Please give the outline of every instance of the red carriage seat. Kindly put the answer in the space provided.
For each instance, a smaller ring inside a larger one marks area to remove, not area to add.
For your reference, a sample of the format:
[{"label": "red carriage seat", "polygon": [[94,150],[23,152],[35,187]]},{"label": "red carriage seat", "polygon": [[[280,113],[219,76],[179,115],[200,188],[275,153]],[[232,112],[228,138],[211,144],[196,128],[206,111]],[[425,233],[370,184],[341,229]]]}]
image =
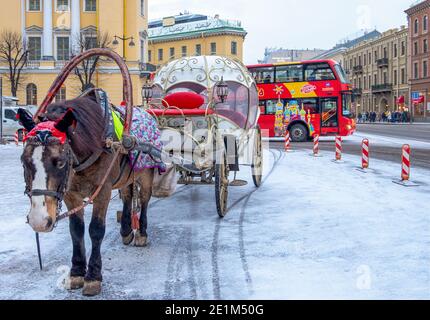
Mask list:
[{"label": "red carriage seat", "polygon": [[156,116],[163,116],[161,115],[170,116],[204,116],[207,114],[213,114],[213,110],[198,109],[205,103],[204,97],[196,93],[192,92],[176,92],[178,93],[173,93],[166,96],[163,101],[163,106],[168,110],[156,109],[151,109],[147,111]]}]

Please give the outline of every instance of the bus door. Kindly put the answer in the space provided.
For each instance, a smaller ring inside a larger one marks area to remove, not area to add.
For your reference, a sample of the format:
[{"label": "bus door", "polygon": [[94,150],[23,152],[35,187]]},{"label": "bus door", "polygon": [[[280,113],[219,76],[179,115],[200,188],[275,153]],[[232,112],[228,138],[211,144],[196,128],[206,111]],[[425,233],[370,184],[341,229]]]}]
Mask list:
[{"label": "bus door", "polygon": [[321,128],[322,134],[329,133],[338,133],[339,131],[338,102],[338,98],[320,98],[321,108]]}]

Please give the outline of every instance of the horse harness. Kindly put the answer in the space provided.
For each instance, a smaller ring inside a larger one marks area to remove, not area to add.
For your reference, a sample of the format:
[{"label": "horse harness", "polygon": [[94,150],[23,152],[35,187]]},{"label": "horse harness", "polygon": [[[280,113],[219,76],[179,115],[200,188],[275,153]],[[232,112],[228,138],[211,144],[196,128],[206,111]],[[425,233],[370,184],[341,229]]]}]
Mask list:
[{"label": "horse harness", "polygon": [[[98,103],[101,107],[105,118],[105,137],[106,145],[104,150],[94,153],[87,159],[81,163],[79,162],[70,145],[69,139],[65,145],[67,149],[67,161],[68,165],[66,171],[65,178],[56,190],[51,190],[31,189],[27,180],[26,185],[25,193],[30,199],[34,196],[48,196],[57,199],[56,221],[55,225],[60,221],[80,211],[93,202],[100,192],[106,182],[121,151],[119,149],[115,151],[113,159],[100,184],[94,193],[81,206],[62,214],[62,204],[64,196],[67,191],[72,172],[79,173],[91,167],[100,157],[104,152],[108,153],[112,153],[112,149],[114,138],[113,120],[109,103],[105,92],[100,89],[91,89],[81,95],[95,94]],[[28,138],[27,143],[34,146],[48,146],[46,145],[60,144],[59,140],[50,136],[49,132],[43,131],[37,133],[35,137]],[[120,174],[114,184],[118,183],[122,176],[125,169],[126,160],[121,162]]]}]

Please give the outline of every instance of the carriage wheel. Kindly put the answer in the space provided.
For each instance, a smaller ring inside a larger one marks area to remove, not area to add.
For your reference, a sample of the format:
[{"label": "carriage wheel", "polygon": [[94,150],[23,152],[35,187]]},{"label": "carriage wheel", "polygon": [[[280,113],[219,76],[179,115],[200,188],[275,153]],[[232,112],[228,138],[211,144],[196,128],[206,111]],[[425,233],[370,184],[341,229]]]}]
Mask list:
[{"label": "carriage wheel", "polygon": [[257,188],[261,186],[262,182],[263,166],[263,159],[262,140],[261,131],[260,127],[257,127],[257,131],[255,136],[254,143],[253,160],[251,168],[252,168],[252,176],[254,184]]},{"label": "carriage wheel", "polygon": [[228,177],[229,175],[229,168],[227,164],[227,158],[224,152],[219,163],[215,165],[215,193],[216,203],[218,215],[222,218],[226,216],[227,212],[228,189],[229,183]]}]

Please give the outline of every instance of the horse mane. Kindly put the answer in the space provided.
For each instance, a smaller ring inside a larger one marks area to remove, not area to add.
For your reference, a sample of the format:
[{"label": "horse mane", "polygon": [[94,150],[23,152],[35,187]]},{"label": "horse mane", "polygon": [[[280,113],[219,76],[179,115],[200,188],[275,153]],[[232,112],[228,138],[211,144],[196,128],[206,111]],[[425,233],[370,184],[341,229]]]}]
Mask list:
[{"label": "horse mane", "polygon": [[49,121],[57,121],[63,117],[68,110],[72,110],[73,115],[76,120],[76,128],[69,128],[68,136],[72,141],[74,151],[80,154],[88,155],[100,151],[104,146],[104,142],[105,118],[99,105],[91,96],[85,96],[74,99],[55,103],[48,106],[45,114],[44,115]]}]

